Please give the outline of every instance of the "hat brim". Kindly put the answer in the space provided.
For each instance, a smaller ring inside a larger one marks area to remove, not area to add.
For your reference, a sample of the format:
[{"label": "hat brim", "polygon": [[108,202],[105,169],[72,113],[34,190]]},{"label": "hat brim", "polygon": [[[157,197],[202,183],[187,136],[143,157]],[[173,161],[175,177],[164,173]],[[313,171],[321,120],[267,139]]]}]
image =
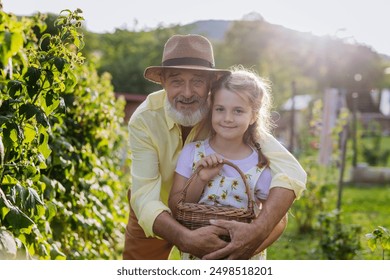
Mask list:
[{"label": "hat brim", "polygon": [[227,70],[217,69],[200,66],[188,65],[189,66],[183,65],[179,65],[181,66],[151,66],[146,68],[144,72],[144,77],[150,81],[160,84],[161,84],[161,75],[163,70],[166,69],[177,69],[196,70],[203,71],[212,73],[216,75],[218,79],[228,74],[231,74],[231,71]]}]

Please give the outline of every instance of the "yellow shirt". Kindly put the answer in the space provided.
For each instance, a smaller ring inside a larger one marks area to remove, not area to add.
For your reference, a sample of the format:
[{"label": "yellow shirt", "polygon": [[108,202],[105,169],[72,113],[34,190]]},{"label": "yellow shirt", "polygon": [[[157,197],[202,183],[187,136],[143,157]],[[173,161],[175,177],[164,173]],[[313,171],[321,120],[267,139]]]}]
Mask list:
[{"label": "yellow shirt", "polygon": [[[132,181],[130,202],[139,222],[147,237],[156,237],[152,229],[156,217],[163,211],[171,212],[168,206],[168,199],[173,180],[177,159],[184,145],[193,141],[197,131],[197,125],[193,128],[183,144],[180,126],[173,121],[166,113],[165,106],[166,93],[163,89],[149,95],[145,101],[139,106],[130,119],[128,126],[129,130],[129,140],[132,160],[131,169]],[[305,188],[306,180],[306,173],[295,158],[271,135],[267,135],[264,142],[260,143],[263,153],[270,159],[270,166],[273,177],[271,187],[282,187],[294,190],[296,196],[298,199]]]}]

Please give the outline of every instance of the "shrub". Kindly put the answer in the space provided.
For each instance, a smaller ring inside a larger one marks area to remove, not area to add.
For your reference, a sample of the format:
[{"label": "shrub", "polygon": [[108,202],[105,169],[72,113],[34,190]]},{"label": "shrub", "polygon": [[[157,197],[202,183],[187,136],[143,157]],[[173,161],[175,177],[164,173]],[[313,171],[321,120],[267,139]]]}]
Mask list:
[{"label": "shrub", "polygon": [[0,11],[0,40],[5,43],[0,45],[1,70],[0,81],[0,146],[1,158],[0,181],[0,258],[81,259],[106,259],[115,258],[115,249],[122,241],[121,229],[126,212],[126,188],[123,183],[124,173],[124,132],[121,126],[124,105],[123,101],[115,101],[109,76],[98,76],[93,65],[85,63],[80,51],[83,46],[83,35],[78,31],[83,19],[79,9],[73,12],[66,10],[61,13],[56,22],[58,34],[45,33],[44,17],[38,14],[33,18],[17,20],[15,16]]}]

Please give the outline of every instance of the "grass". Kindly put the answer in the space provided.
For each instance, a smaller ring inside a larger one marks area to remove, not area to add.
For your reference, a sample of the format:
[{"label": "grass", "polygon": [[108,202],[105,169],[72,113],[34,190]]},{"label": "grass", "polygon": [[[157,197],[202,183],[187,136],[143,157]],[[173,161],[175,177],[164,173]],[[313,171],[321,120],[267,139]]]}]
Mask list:
[{"label": "grass", "polygon": [[[343,188],[342,201],[342,220],[343,224],[356,224],[361,226],[361,234],[360,238],[361,244],[361,248],[355,257],[356,260],[382,260],[382,250],[378,247],[373,253],[369,248],[364,234],[371,232],[380,225],[390,229],[390,185],[384,186],[357,186],[350,185]],[[274,260],[316,260],[323,259],[319,245],[318,232],[314,231],[306,234],[299,234],[297,228],[294,218],[290,216],[288,225],[285,231],[278,241],[269,248],[267,254],[267,259]],[[332,197],[330,203],[336,206],[336,197]],[[385,259],[390,260],[390,252],[385,252]],[[299,203],[298,199],[295,203]]]}]

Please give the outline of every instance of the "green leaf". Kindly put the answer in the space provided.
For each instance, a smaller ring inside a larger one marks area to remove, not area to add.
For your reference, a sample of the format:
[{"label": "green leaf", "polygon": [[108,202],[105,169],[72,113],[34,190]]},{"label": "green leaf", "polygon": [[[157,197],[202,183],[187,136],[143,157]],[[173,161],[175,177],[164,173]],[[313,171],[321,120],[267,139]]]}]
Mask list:
[{"label": "green leaf", "polygon": [[39,164],[40,165],[38,165],[40,169],[46,169],[47,167],[46,160],[44,156],[42,155],[44,154],[38,153],[37,157]]},{"label": "green leaf", "polygon": [[46,33],[44,34],[43,34],[39,41],[39,48],[42,49],[42,45],[43,43],[46,39],[50,39],[51,35],[50,33]]},{"label": "green leaf", "polygon": [[3,124],[10,122],[12,119],[12,115],[7,115],[9,116],[0,116],[0,126]]},{"label": "green leaf", "polygon": [[26,199],[26,206],[32,209],[36,207],[36,204],[43,205],[45,204],[41,201],[41,200],[36,190],[32,188],[29,187],[27,190],[28,190],[28,195]]},{"label": "green leaf", "polygon": [[40,69],[39,69],[35,67],[29,67],[25,75],[25,79],[27,80],[29,85],[32,86],[36,85],[37,81],[40,79],[41,73]]},{"label": "green leaf", "polygon": [[1,54],[2,63],[3,65],[7,65],[9,58],[11,58],[13,55],[11,48],[12,40],[12,33],[8,30],[4,30],[0,33],[3,35],[2,42],[2,56]]},{"label": "green leaf", "polygon": [[36,118],[37,122],[45,127],[49,127],[50,125],[49,121],[46,114],[42,111],[40,109],[37,113]]},{"label": "green leaf", "polygon": [[40,143],[38,147],[39,154],[40,152],[46,160],[50,155],[52,151],[48,143],[49,137],[50,136],[46,133],[48,132],[42,132],[40,136]]},{"label": "green leaf", "polygon": [[20,113],[23,115],[25,115],[27,120],[33,117],[34,116],[39,112],[39,108],[36,106],[32,104],[28,103],[24,104],[23,103],[20,107]]},{"label": "green leaf", "polygon": [[4,219],[5,217],[13,206],[8,200],[2,190],[0,188],[0,209],[1,219]]},{"label": "green leaf", "polygon": [[45,97],[45,103],[47,107],[50,107],[53,103],[54,96],[55,96],[53,92],[51,91],[47,92],[47,93]]},{"label": "green leaf", "polygon": [[386,238],[388,239],[383,240],[382,245],[383,249],[388,250],[390,250],[390,238]]},{"label": "green leaf", "polygon": [[33,162],[29,162],[29,163],[23,170],[23,174],[24,174],[26,178],[30,178],[37,174],[38,171]]},{"label": "green leaf", "polygon": [[44,206],[40,205],[36,205],[37,215],[38,217],[42,217],[45,216],[46,208]]},{"label": "green leaf", "polygon": [[[20,95],[21,92],[23,88],[23,84],[19,81],[15,80],[10,80],[7,85],[8,89],[8,94],[13,98],[14,98]],[[17,94],[18,92],[19,94]]]},{"label": "green leaf", "polygon": [[46,204],[46,217],[48,221],[52,221],[50,220],[55,216],[57,212],[57,208],[54,203],[53,203],[49,201]]},{"label": "green leaf", "polygon": [[27,228],[34,223],[29,217],[18,208],[13,206],[5,217],[5,219],[10,225],[11,226],[16,229],[20,229]]},{"label": "green leaf", "polygon": [[367,241],[368,247],[372,250],[370,251],[375,251],[376,247],[377,247],[376,240],[377,239],[370,239]]},{"label": "green leaf", "polygon": [[31,143],[35,138],[37,134],[37,132],[36,127],[28,123],[25,127],[24,132],[25,137],[23,143]]},{"label": "green leaf", "polygon": [[66,60],[64,59],[59,57],[55,57],[54,60],[54,64],[60,73],[62,73],[62,72],[64,68],[64,64],[65,66]]},{"label": "green leaf", "polygon": [[42,107],[43,110],[46,115],[50,115],[59,105],[60,104],[60,100],[57,93],[56,94],[53,90],[49,90],[46,94],[46,95],[41,96],[40,99]]},{"label": "green leaf", "polygon": [[7,174],[3,176],[3,179],[1,183],[3,185],[16,185],[19,181],[10,175]]},{"label": "green leaf", "polygon": [[[52,71],[46,70],[46,79],[49,84],[50,88],[52,86],[54,79],[54,75]],[[47,86],[46,84],[45,87]]]},{"label": "green leaf", "polygon": [[18,182],[14,187],[14,188],[17,192],[20,199],[22,205],[24,205],[25,202],[28,195],[28,192],[26,188],[24,187]]},{"label": "green leaf", "polygon": [[18,143],[23,141],[24,137],[23,129],[17,124],[14,122],[10,122],[5,125],[5,128],[3,128],[3,132],[4,140],[5,147],[12,147],[17,145]]},{"label": "green leaf", "polygon": [[16,33],[12,33],[11,38],[11,46],[10,51],[12,56],[13,56],[18,52],[20,51],[23,46],[23,34],[20,32],[14,32]]}]

